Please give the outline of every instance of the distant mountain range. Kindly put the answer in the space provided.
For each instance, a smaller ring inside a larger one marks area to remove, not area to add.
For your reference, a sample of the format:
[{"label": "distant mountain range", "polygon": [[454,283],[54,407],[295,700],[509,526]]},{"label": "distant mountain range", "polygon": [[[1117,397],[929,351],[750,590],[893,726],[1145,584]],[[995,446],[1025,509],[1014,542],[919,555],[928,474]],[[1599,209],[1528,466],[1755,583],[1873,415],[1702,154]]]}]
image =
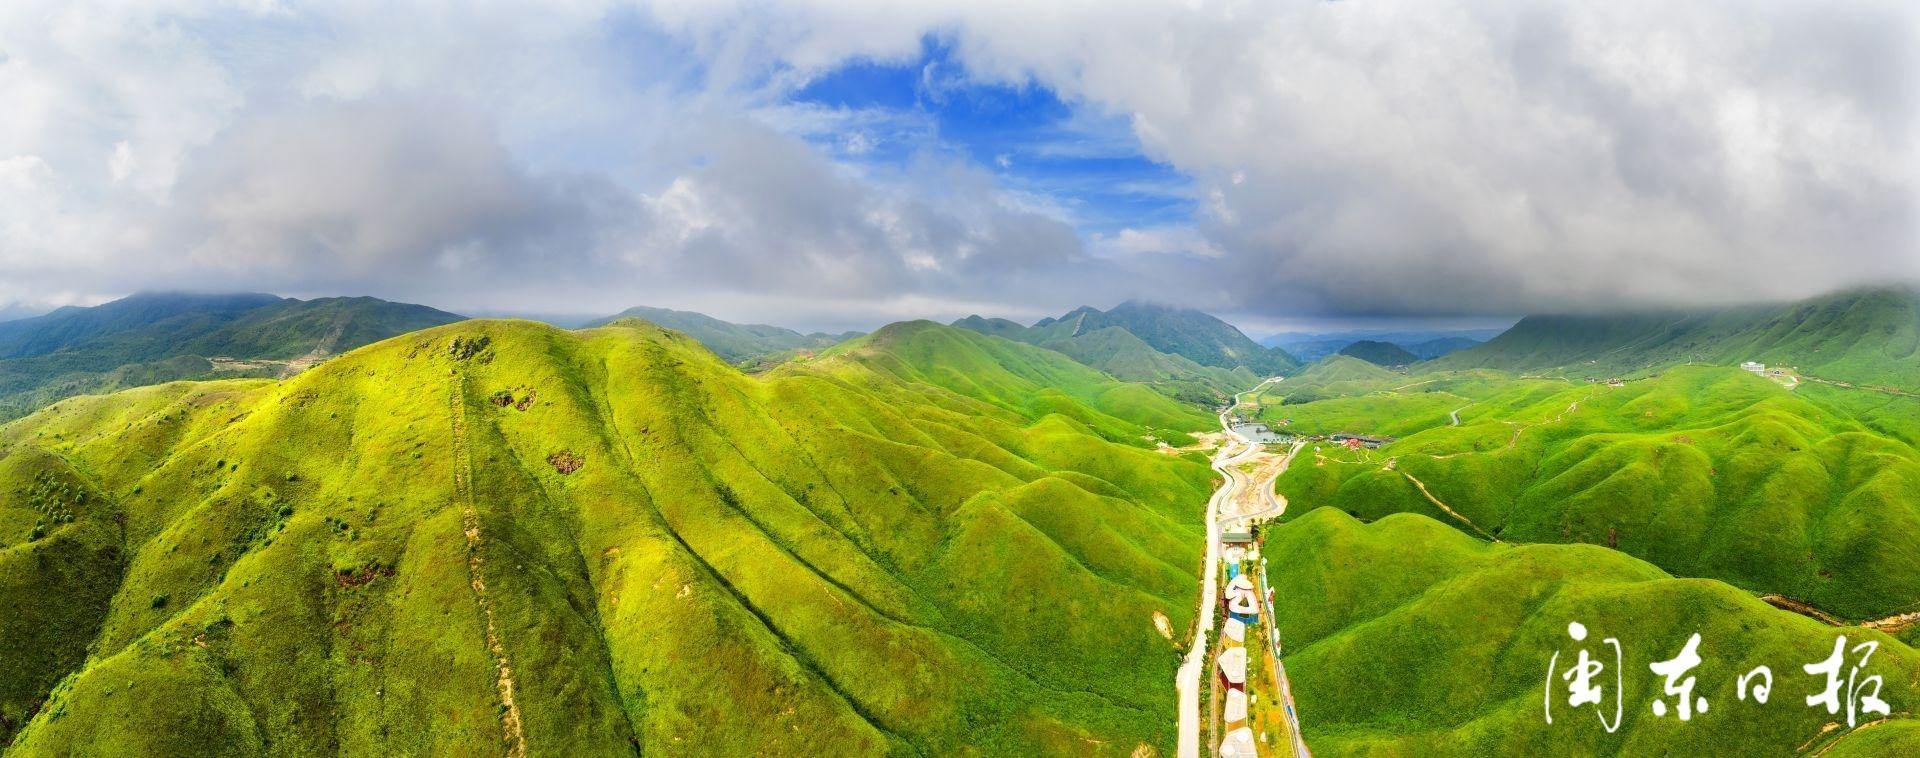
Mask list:
[{"label": "distant mountain range", "polygon": [[1370,340],[1361,340],[1343,347],[1338,354],[1360,359],[1381,366],[1405,366],[1418,362],[1421,357],[1394,343]]},{"label": "distant mountain range", "polygon": [[1356,330],[1314,333],[1304,332],[1287,332],[1270,335],[1259,341],[1261,345],[1280,348],[1304,362],[1311,362],[1338,353],[1347,346],[1360,341],[1385,342],[1400,346],[1422,359],[1432,359],[1453,351],[1476,345],[1501,333],[1502,329],[1468,329],[1464,330]]},{"label": "distant mountain range", "polygon": [[[660,309],[636,309],[571,332],[526,320],[483,320],[368,298],[149,294],[0,325],[1,395],[21,409],[61,396],[191,376],[287,378],[177,383],[66,400],[0,426],[0,745],[19,755],[345,753],[599,755],[644,750],[709,754],[1166,754],[1175,742],[1173,672],[1200,603],[1193,570],[1207,532],[1200,516],[1218,478],[1194,433],[1217,428],[1203,403],[1285,371],[1255,404],[1262,420],[1299,435],[1358,433],[1395,437],[1379,452],[1314,442],[1276,485],[1296,505],[1260,532],[1273,554],[1333,556],[1274,565],[1270,581],[1299,613],[1276,614],[1316,751],[1500,752],[1483,724],[1514,730],[1509,752],[1619,752],[1590,717],[1550,725],[1537,719],[1538,668],[1572,617],[1604,629],[1686,634],[1706,628],[1738,662],[1820,660],[1837,632],[1753,597],[1771,591],[1862,621],[1914,607],[1915,400],[1902,394],[1770,381],[1729,367],[1742,359],[1796,365],[1813,377],[1898,388],[1919,382],[1920,297],[1876,290],[1783,305],[1608,317],[1533,316],[1488,343],[1417,362],[1471,334],[1357,338],[1306,367],[1202,312],[1131,303],[1023,324],[989,317],[895,323],[863,336],[811,334]],[[1761,753],[1823,732],[1829,713],[1732,708],[1721,679],[1713,713],[1679,752]],[[1846,629],[1880,642],[1889,683],[1920,677],[1915,630]],[[1514,375],[1661,372],[1620,386]],[[1867,746],[1914,723],[1899,717],[1834,739]],[[1664,722],[1640,720],[1629,733],[1661,736]],[[1382,703],[1408,718],[1381,726]],[[1379,671],[1415,672],[1382,688]]]},{"label": "distant mountain range", "polygon": [[325,357],[395,335],[459,320],[463,317],[426,307],[364,297],[299,300],[255,293],[230,294],[142,293],[93,307],[64,307],[43,315],[0,323],[0,419],[16,417],[67,396],[184,379],[251,376],[282,376],[294,373]]},{"label": "distant mountain range", "polygon": [[738,324],[721,320],[701,313],[640,306],[627,309],[613,316],[590,322],[587,326],[602,326],[624,318],[640,318],[656,325],[676,330],[688,335],[730,363],[743,364],[775,358],[798,350],[822,348],[859,336],[861,332],[803,334],[790,329],[762,324]]},{"label": "distant mountain range", "polygon": [[1243,367],[1264,376],[1298,368],[1302,364],[1286,351],[1262,346],[1228,323],[1201,311],[1129,300],[1105,312],[1089,307],[1080,307],[1057,319],[1042,319],[1029,328],[1043,335],[1039,341],[1083,334],[1114,326],[1125,329],[1156,350],[1185,357],[1201,365],[1227,369]]},{"label": "distant mountain range", "polygon": [[1149,383],[1178,398],[1205,404],[1216,403],[1269,375],[1298,368],[1299,363],[1283,351],[1264,348],[1227,323],[1203,312],[1128,301],[1106,312],[1089,307],[1078,308],[1058,318],[1045,318],[1028,327],[1005,319],[970,316],[956,321],[951,325],[986,334],[1045,347],[1124,380]]},{"label": "distant mountain range", "polygon": [[1447,354],[1428,365],[1436,369],[1492,368],[1517,371],[1555,371],[1578,376],[1630,375],[1686,363],[1734,364],[1751,361],[1788,366],[1816,378],[1920,391],[1920,290],[1880,289],[1841,293],[1793,303],[1607,315],[1543,315],[1526,317],[1506,332],[1480,346]]}]

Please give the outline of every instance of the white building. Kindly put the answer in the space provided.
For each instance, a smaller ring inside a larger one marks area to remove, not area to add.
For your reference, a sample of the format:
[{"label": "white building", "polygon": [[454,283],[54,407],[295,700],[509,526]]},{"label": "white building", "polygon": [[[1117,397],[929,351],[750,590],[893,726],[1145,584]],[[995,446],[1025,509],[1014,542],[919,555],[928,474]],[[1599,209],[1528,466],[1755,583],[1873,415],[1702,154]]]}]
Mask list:
[{"label": "white building", "polygon": [[1757,374],[1763,374],[1766,368],[1764,364],[1752,361],[1748,361],[1740,364],[1741,369]]}]

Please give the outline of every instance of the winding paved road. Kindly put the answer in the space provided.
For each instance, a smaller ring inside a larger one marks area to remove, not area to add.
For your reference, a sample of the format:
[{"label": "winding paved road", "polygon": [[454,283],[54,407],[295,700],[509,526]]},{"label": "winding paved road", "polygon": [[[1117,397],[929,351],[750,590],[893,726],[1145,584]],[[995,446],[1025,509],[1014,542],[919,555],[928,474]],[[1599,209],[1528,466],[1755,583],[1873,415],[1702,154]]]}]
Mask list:
[{"label": "winding paved road", "polygon": [[[1234,395],[1234,402],[1217,416],[1227,441],[1212,459],[1212,467],[1223,474],[1224,482],[1209,500],[1206,513],[1207,541],[1201,577],[1202,586],[1200,616],[1192,646],[1176,677],[1179,708],[1179,734],[1177,754],[1180,758],[1197,758],[1201,755],[1199,698],[1201,678],[1210,646],[1208,640],[1215,627],[1219,593],[1218,580],[1222,552],[1220,540],[1225,523],[1285,511],[1285,499],[1275,499],[1270,487],[1268,493],[1269,508],[1253,514],[1238,514],[1221,517],[1221,505],[1231,501],[1240,488],[1248,485],[1236,467],[1259,452],[1259,445],[1234,431],[1229,418],[1246,394],[1254,393],[1283,378],[1275,377],[1264,381],[1251,390]],[[1297,720],[1289,706],[1288,716],[1296,738],[1296,753],[1304,754],[1304,744],[1299,741]],[[1288,453],[1287,463],[1304,443],[1297,443]],[[1289,689],[1283,670],[1281,674],[1283,688]],[[1278,472],[1285,472],[1284,463]]]}]

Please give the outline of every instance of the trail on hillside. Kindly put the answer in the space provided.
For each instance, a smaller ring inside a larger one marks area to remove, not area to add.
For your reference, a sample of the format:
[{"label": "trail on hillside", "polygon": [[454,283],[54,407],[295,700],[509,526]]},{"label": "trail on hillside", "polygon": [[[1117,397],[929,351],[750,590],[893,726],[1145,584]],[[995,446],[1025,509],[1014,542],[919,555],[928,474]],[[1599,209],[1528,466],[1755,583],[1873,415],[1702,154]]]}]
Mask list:
[{"label": "trail on hillside", "polygon": [[[1839,627],[1856,626],[1820,609],[1807,603],[1777,594],[1765,594],[1760,596],[1761,600],[1773,606],[1821,621],[1831,626]],[[1891,615],[1884,618],[1862,621],[1857,626],[1880,631],[1890,634],[1898,634],[1920,623],[1920,610]]]},{"label": "trail on hillside", "polygon": [[[1557,423],[1565,418],[1568,414],[1576,412],[1580,403],[1593,398],[1600,390],[1596,387],[1587,397],[1571,402],[1569,406],[1553,417],[1532,423],[1525,423],[1514,421],[1499,421],[1515,428],[1502,449],[1510,449],[1516,445],[1522,433],[1531,428]],[[1433,460],[1443,460],[1464,455],[1479,454],[1486,451],[1468,449],[1450,453],[1425,456]],[[1474,405],[1470,404],[1452,412],[1453,424],[1458,425],[1457,411]]]},{"label": "trail on hillside", "polygon": [[342,336],[349,317],[343,312],[336,316],[328,332],[315,344],[314,348],[304,355],[287,362],[278,378],[284,379],[311,367],[332,354]]},{"label": "trail on hillside", "polygon": [[1502,542],[1497,537],[1479,527],[1463,515],[1452,509],[1430,492],[1424,483],[1410,473],[1390,466],[1387,470],[1395,470],[1412,483],[1427,500],[1450,516],[1464,524],[1492,542]]},{"label": "trail on hillside", "polygon": [[1891,615],[1889,617],[1862,622],[1861,626],[1882,631],[1891,634],[1902,632],[1920,623],[1920,611]]},{"label": "trail on hillside", "polygon": [[1920,398],[1920,394],[1878,385],[1862,385],[1849,382],[1825,379],[1804,374],[1795,374],[1799,380],[1810,381],[1846,389],[1851,389],[1909,398]]},{"label": "trail on hillside", "polygon": [[458,372],[450,385],[449,409],[451,426],[454,496],[462,508],[463,531],[467,542],[467,560],[470,583],[484,620],[486,644],[497,668],[496,686],[503,708],[500,716],[502,729],[507,743],[507,755],[513,758],[524,758],[526,751],[521,715],[515,700],[515,682],[511,666],[496,626],[492,604],[488,598],[483,573],[483,535],[479,524],[471,486],[472,470],[470,449],[468,445],[465,406],[465,376]]}]

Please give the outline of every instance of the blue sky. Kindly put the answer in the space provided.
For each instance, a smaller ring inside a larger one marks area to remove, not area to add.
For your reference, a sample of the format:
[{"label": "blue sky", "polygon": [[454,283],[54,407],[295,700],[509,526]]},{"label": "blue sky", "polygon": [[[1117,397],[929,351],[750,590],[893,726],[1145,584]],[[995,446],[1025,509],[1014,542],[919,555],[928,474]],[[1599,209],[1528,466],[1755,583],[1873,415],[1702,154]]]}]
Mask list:
[{"label": "blue sky", "polygon": [[1202,308],[1262,331],[1798,298],[1859,284],[1920,281],[1916,258],[1915,24],[1912,2],[1716,4],[1487,2],[1010,4],[936,0],[909,3],[503,2],[456,8],[414,3],[139,4],[13,0],[0,11],[0,309],[98,302],[150,288],[268,291],[297,296],[366,294],[469,312],[609,313],[638,304],[704,311],[722,318],[834,330],[978,313],[1024,320],[1137,297]]},{"label": "blue sky", "polygon": [[1190,223],[1195,209],[1193,180],[1171,166],[1145,155],[1126,118],[1084,103],[1071,102],[1030,81],[1003,83],[972,76],[944,42],[932,36],[923,38],[919,57],[904,61],[854,60],[810,81],[790,96],[791,103],[860,116],[859,122],[868,126],[850,133],[811,135],[809,140],[843,161],[891,169],[928,154],[962,157],[992,173],[1001,188],[1058,202],[1082,235],[1113,235],[1122,229]]}]

